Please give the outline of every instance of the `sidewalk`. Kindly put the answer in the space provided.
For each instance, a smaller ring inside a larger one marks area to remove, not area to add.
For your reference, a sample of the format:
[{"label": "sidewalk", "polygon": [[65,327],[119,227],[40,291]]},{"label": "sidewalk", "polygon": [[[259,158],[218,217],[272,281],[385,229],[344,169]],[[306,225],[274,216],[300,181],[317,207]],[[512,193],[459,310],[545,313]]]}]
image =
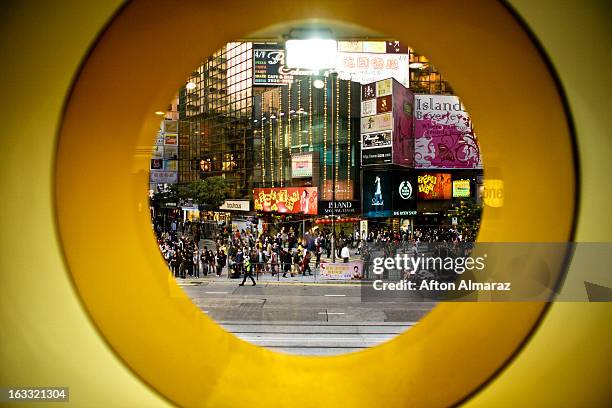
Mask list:
[{"label": "sidewalk", "polygon": [[[361,280],[338,280],[322,279],[319,275],[319,271],[312,270],[313,276],[307,275],[308,276],[297,275],[293,277],[288,273],[286,278],[278,275],[273,276],[269,273],[258,274],[260,276],[253,275],[257,283],[268,284],[282,284],[286,283],[291,284],[346,284],[361,285]],[[222,276],[211,275],[203,276],[201,274],[200,278],[187,277],[186,279],[176,278],[176,281],[180,284],[226,283],[233,283],[237,284],[242,282],[242,277],[239,279],[231,279],[227,277],[227,268],[225,268],[223,272]],[[244,285],[250,285],[251,283],[250,279],[247,279],[247,283]]]}]

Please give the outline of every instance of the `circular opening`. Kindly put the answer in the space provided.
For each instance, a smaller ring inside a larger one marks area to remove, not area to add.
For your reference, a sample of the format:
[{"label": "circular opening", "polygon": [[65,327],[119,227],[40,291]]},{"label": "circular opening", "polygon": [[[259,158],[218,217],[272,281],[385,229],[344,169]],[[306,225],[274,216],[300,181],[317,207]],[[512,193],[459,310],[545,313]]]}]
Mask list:
[{"label": "circular opening", "polygon": [[[469,114],[458,96],[430,60],[399,40],[361,30],[335,29],[321,23],[264,30],[227,43],[211,55],[206,55],[182,83],[157,131],[149,173],[150,212],[158,246],[174,278],[199,309],[242,339],[274,350],[301,355],[329,355],[357,351],[380,344],[413,327],[442,297],[432,286],[408,292],[399,299],[389,296],[368,297],[363,288],[378,280],[378,285],[406,283],[420,288],[429,282],[451,282],[458,276],[441,268],[434,260],[463,256],[478,234],[483,200],[483,172],[480,148]],[[433,258],[431,264],[408,267],[420,257]],[[402,259],[390,266],[384,261]]]}]

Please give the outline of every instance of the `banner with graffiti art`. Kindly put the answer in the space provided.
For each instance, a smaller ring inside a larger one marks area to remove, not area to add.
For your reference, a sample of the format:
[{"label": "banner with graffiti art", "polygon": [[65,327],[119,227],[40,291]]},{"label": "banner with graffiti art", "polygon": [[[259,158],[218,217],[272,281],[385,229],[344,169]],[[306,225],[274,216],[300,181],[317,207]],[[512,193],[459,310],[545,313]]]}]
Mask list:
[{"label": "banner with graffiti art", "polygon": [[256,211],[284,213],[299,214],[297,213],[306,214],[317,215],[318,211],[318,189],[315,187],[289,187],[287,188],[257,188],[253,190],[254,206]]},{"label": "banner with graffiti art", "polygon": [[415,123],[415,168],[427,169],[444,168],[482,168],[480,149],[469,117],[458,97],[445,95],[415,95],[414,117]]}]

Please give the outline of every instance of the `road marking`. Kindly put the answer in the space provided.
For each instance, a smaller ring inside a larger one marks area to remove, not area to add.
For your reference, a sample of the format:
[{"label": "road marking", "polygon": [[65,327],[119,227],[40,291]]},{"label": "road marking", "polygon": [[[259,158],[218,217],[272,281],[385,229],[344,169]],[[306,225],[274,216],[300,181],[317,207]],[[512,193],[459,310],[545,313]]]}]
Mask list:
[{"label": "road marking", "polygon": [[343,315],[346,313],[342,312],[320,312],[317,314],[322,315]]},{"label": "road marking", "polygon": [[340,337],[336,338],[314,337],[292,338],[279,338],[257,337],[245,337],[238,337],[246,341],[317,341],[322,342],[331,341],[336,342],[340,341],[351,342],[360,342],[385,341],[389,340],[393,337],[368,338],[366,339],[354,338]]},{"label": "road marking", "polygon": [[227,294],[230,292],[218,291],[207,291],[204,293],[209,294]]},{"label": "road marking", "polygon": [[345,294],[326,294],[323,296],[330,297],[344,297],[347,295]]}]

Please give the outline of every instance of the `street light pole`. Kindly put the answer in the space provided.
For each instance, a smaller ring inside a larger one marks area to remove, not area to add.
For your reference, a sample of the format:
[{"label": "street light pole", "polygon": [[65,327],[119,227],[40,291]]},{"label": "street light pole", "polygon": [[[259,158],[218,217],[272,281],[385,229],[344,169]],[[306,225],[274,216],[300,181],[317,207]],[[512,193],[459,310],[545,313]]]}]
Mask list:
[{"label": "street light pole", "polygon": [[331,119],[332,127],[332,207],[331,211],[332,221],[332,236],[331,240],[332,258],[332,263],[335,263],[336,258],[335,231],[335,191],[336,187],[335,183],[336,177],[336,165],[335,161],[336,153],[336,140],[337,136],[335,131],[336,125],[334,122],[335,115],[334,108],[336,104],[335,98],[336,92],[334,88],[335,82],[336,84],[337,74],[332,75],[332,93],[331,91],[332,111]]}]

